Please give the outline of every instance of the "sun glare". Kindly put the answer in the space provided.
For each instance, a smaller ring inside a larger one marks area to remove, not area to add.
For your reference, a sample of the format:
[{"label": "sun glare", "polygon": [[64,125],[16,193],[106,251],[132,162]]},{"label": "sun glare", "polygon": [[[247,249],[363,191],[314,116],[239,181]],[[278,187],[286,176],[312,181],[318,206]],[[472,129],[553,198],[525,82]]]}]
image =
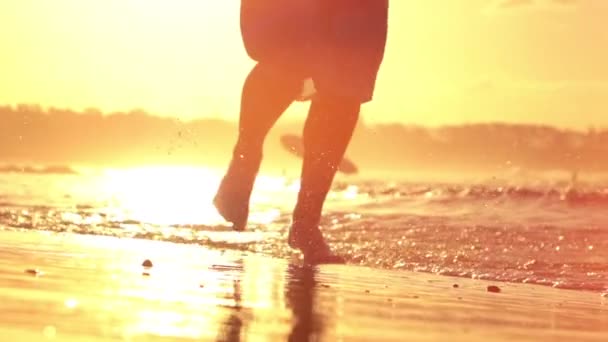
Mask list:
[{"label": "sun glare", "polygon": [[196,223],[213,224],[219,224],[224,221],[212,205],[212,199],[221,177],[220,173],[210,169],[182,167],[143,167],[123,170],[107,170],[104,179],[104,188],[120,207],[125,210],[130,218],[137,221],[156,224],[192,224]]},{"label": "sun glare", "polygon": [[[191,224],[219,225],[226,223],[211,203],[223,174],[218,170],[195,167],[153,166],[125,169],[110,169],[103,172],[101,188],[111,205],[111,209],[116,209],[122,220],[134,220],[139,222],[160,225]],[[283,177],[261,176],[257,179],[251,202],[250,222],[254,224],[268,225],[278,219],[282,210],[291,206],[296,197],[297,185],[287,182]],[[277,201],[277,196],[283,196],[284,200]],[[279,207],[276,203],[280,203],[285,207]]]}]

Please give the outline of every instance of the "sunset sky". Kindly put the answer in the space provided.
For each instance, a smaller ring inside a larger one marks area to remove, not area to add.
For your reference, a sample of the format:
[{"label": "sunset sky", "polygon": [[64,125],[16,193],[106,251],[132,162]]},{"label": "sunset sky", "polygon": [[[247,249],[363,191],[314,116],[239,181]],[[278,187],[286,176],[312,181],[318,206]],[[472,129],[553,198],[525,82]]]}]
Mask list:
[{"label": "sunset sky", "polygon": [[[524,123],[543,123],[557,126],[584,129],[592,125],[608,128],[608,0],[392,0],[387,54],[379,78],[375,100],[363,109],[365,122],[395,122],[429,125],[456,124],[470,122],[502,121]],[[0,104],[31,103],[80,110],[92,106],[106,112],[141,108],[153,114],[178,117],[185,120],[203,117],[236,119],[241,85],[252,64],[242,48],[238,19],[240,0],[2,0],[0,4]],[[301,118],[304,107],[298,104],[289,118]]]}]

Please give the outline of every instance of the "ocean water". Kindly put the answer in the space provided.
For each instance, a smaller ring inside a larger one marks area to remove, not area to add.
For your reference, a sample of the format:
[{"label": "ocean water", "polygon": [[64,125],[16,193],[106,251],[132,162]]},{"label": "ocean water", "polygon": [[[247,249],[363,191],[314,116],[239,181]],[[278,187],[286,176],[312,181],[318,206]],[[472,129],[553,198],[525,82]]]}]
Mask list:
[{"label": "ocean water", "polygon": [[[330,244],[351,263],[380,268],[417,271],[480,279],[539,284],[562,288],[595,291],[608,291],[608,181],[581,179],[574,184],[570,180],[529,177],[515,181],[488,179],[463,182],[397,181],[356,178],[338,178],[326,204],[322,228]],[[291,257],[297,254],[288,247],[285,241],[298,189],[298,179],[282,176],[259,176],[252,198],[250,224],[246,233],[233,232],[212,207],[211,201],[221,176],[220,170],[180,167],[147,167],[128,169],[84,169],[75,174],[0,172],[0,229],[36,230],[131,237],[195,244],[221,249],[234,249],[262,253],[278,257]]]}]

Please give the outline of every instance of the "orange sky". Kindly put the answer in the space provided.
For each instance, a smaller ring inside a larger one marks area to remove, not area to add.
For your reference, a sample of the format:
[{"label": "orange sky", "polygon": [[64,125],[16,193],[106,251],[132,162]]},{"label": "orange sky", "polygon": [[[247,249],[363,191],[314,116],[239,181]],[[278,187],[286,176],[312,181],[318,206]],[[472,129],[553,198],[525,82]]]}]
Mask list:
[{"label": "orange sky", "polygon": [[[364,108],[365,122],[396,122],[432,125],[487,121],[541,123],[583,129],[591,125],[608,127],[608,0],[392,0],[387,54],[379,78],[375,101]],[[238,26],[239,0],[102,0],[2,0],[0,4],[0,47],[0,104],[32,103],[77,109],[96,107],[106,112],[142,108],[154,114],[178,116],[183,119],[212,116],[236,120],[241,83],[252,64],[242,48]],[[300,118],[304,106],[295,106],[292,118]]]}]

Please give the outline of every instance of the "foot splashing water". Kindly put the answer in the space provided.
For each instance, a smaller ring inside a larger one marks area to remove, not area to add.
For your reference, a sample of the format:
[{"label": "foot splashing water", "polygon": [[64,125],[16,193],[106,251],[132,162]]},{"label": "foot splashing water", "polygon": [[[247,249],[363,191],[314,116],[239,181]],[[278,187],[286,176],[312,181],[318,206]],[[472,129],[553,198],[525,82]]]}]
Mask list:
[{"label": "foot splashing water", "polygon": [[[381,268],[400,269],[482,279],[547,285],[562,288],[599,291],[608,290],[608,186],[604,183],[582,184],[573,190],[557,183],[548,183],[515,186],[491,182],[471,184],[411,183],[389,183],[378,181],[353,181],[346,183],[336,182],[326,204],[321,229],[331,247],[349,263]],[[234,232],[220,217],[212,204],[212,197],[219,183],[218,173],[199,169],[145,169],[104,171],[65,175],[0,174],[0,229],[21,229],[153,239],[262,253],[278,257],[291,257],[297,254],[287,244],[292,209],[298,189],[298,183],[281,177],[260,177],[255,186],[250,211],[250,222],[245,232]],[[153,180],[166,179],[161,185]]]}]

